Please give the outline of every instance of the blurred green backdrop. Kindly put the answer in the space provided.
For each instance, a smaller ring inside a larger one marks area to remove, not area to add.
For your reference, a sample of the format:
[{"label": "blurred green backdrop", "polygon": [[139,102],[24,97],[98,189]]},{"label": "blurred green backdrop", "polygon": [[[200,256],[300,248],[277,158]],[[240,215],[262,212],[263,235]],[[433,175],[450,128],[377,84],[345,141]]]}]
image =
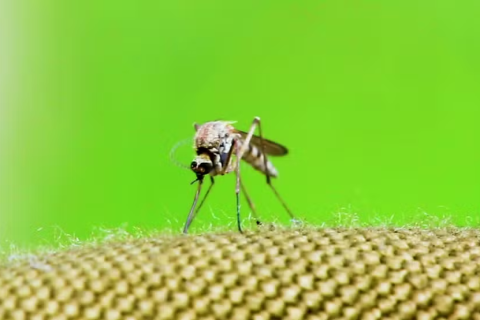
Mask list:
[{"label": "blurred green backdrop", "polygon": [[[361,220],[405,224],[427,213],[450,218],[457,225],[479,225],[480,97],[480,2],[476,0],[456,2],[441,0],[413,1],[248,1],[237,2],[205,1],[1,1],[0,5],[0,186],[0,241],[31,244],[39,242],[55,229],[86,238],[95,226],[116,227],[168,228],[180,233],[197,187],[189,185],[195,174],[174,165],[168,155],[175,143],[194,136],[193,123],[217,119],[238,120],[237,126],[246,131],[255,115],[262,118],[264,135],[289,147],[290,156],[273,159],[280,173],[276,186],[297,215],[315,223],[331,222],[339,212],[356,212]],[[191,230],[198,230],[202,224],[235,226],[234,175],[217,178],[217,185]],[[265,221],[289,221],[259,173],[245,169],[245,181]],[[194,155],[190,141],[177,151],[175,159],[189,165]]]}]

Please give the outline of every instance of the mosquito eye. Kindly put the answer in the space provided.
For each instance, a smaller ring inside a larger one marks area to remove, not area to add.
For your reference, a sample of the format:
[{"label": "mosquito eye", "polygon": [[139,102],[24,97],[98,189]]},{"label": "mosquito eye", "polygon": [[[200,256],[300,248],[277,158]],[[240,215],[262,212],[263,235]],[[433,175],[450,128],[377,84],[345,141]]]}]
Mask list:
[{"label": "mosquito eye", "polygon": [[196,167],[197,165],[196,161],[194,161],[191,163],[191,167],[192,169]]},{"label": "mosquito eye", "polygon": [[211,165],[213,164],[207,163],[203,163],[200,165],[200,169],[202,173],[207,173],[211,171],[213,166]]}]

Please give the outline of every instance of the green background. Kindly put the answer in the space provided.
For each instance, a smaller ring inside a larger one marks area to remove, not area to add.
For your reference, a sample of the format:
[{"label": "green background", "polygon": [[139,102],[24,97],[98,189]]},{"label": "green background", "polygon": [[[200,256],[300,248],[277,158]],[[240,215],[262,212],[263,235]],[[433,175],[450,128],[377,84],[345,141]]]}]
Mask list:
[{"label": "green background", "polygon": [[[194,156],[191,141],[194,133],[193,124],[217,119],[236,120],[238,128],[247,130],[254,116],[261,116],[264,135],[289,147],[290,155],[272,160],[281,174],[275,185],[295,213],[315,224],[332,223],[344,212],[353,213],[362,221],[402,225],[436,216],[459,225],[479,225],[480,95],[480,1],[421,1],[247,1],[235,2],[207,1],[7,1],[0,3],[0,179],[0,243],[35,244],[59,231],[83,238],[88,237],[95,227],[115,228],[119,226],[164,229],[180,232],[193,199],[196,186],[189,185],[195,174],[175,165],[168,156],[174,144],[190,139],[179,147],[174,158],[188,165]],[[231,175],[218,178],[215,189],[191,229],[198,232],[203,225],[235,227],[235,179]],[[289,222],[287,216],[257,171],[243,169],[245,182],[265,221]],[[244,216],[248,215],[247,203],[243,204]]]}]

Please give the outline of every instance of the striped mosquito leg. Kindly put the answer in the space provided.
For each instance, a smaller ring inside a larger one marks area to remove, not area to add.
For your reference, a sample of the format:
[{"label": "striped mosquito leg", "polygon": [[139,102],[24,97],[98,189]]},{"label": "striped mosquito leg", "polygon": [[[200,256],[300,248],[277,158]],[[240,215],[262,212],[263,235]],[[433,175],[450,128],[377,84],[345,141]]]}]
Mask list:
[{"label": "striped mosquito leg", "polygon": [[254,216],[257,225],[262,225],[261,221],[260,221],[254,204],[250,198],[242,181],[240,181],[240,183],[241,189],[246,198],[250,208]]},{"label": "striped mosquito leg", "polygon": [[231,146],[224,163],[223,162],[223,167],[221,172],[219,173],[222,175],[224,175],[227,171],[230,165],[231,156],[233,152],[234,149],[238,149],[236,147],[237,145],[235,140],[233,140],[232,146]]},{"label": "striped mosquito leg", "polygon": [[275,188],[272,184],[270,175],[267,169],[267,164],[268,160],[264,148],[263,138],[260,121],[260,117],[255,117],[247,137],[245,140],[245,144],[247,147],[250,142],[251,137],[258,124],[259,136],[262,142],[261,143],[261,151],[263,155],[264,164],[266,179],[267,184],[271,187],[277,198],[285,209],[294,223],[299,221],[292,212],[287,205]]},{"label": "striped mosquito leg", "polygon": [[241,158],[248,148],[252,137],[258,123],[259,124],[260,123],[260,119],[259,117],[255,117],[248,133],[247,136],[241,146],[240,151],[237,152],[237,156],[240,158]]},{"label": "striped mosquito leg", "polygon": [[191,208],[184,227],[183,231],[184,235],[188,233],[188,229],[194,218],[194,212],[201,190],[202,185],[203,183],[203,179],[200,179],[199,182],[196,194],[195,195],[194,201]]},{"label": "striped mosquito leg", "polygon": [[192,221],[196,216],[200,210],[205,201],[211,190],[214,184],[214,179],[211,175],[210,178],[211,183],[207,191],[202,200],[195,211],[194,216],[193,214]]},{"label": "striped mosquito leg", "polygon": [[241,226],[240,207],[240,199],[239,195],[240,195],[241,184],[240,171],[240,159],[241,161],[240,149],[238,146],[234,146],[236,150],[237,155],[236,160],[236,166],[235,170],[236,174],[236,192],[237,212],[237,218],[238,232],[243,233]]}]

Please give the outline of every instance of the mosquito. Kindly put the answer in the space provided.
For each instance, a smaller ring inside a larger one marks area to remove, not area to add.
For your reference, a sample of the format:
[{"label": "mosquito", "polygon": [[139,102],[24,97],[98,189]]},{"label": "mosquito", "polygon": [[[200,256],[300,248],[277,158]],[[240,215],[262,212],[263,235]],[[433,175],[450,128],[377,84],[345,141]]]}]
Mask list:
[{"label": "mosquito", "polygon": [[[279,174],[272,163],[268,160],[267,155],[274,156],[285,156],[288,152],[286,147],[270,140],[263,138],[259,116],[255,117],[248,132],[240,131],[232,126],[233,121],[215,121],[207,122],[201,125],[195,124],[194,148],[197,155],[191,163],[190,167],[197,177],[191,184],[198,182],[198,187],[183,230],[184,234],[188,233],[189,227],[208,196],[214,184],[214,176],[224,175],[234,171],[236,175],[236,204],[238,231],[242,233],[240,214],[240,190],[244,193],[257,225],[261,225],[254,205],[245,188],[240,175],[240,163],[242,159],[266,176],[266,181],[280,202],[294,222],[298,221],[272,184],[271,179]],[[197,209],[196,208],[206,174],[210,176],[211,183]],[[253,135],[257,127],[259,135]]]}]

